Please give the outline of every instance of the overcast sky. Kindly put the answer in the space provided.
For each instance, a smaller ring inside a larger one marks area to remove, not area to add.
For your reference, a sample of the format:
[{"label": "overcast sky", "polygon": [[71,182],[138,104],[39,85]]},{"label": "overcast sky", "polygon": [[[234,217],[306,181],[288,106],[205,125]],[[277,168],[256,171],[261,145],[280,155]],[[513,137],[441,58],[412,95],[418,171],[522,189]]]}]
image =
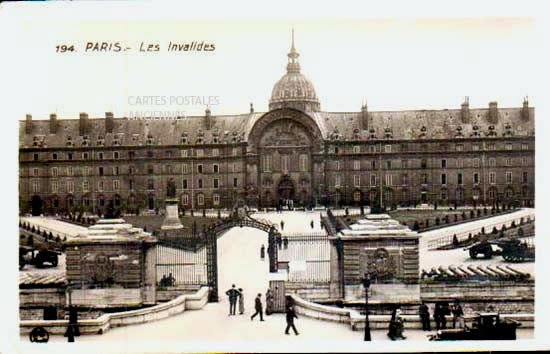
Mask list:
[{"label": "overcast sky", "polygon": [[[23,22],[19,30],[19,66],[15,68],[20,85],[11,111],[21,120],[27,112],[37,119],[46,118],[54,111],[61,118],[77,118],[79,112],[87,112],[92,116],[103,117],[105,111],[113,111],[117,117],[155,110],[170,114],[177,111],[189,115],[203,114],[205,98],[213,97],[212,114],[238,114],[248,112],[251,102],[257,111],[266,111],[273,86],[284,73],[291,39],[291,28],[295,28],[295,40],[303,73],[313,82],[323,111],[359,111],[362,101],[367,100],[370,110],[391,110],[459,108],[464,96],[470,96],[470,107],[487,107],[489,101],[496,100],[501,107],[520,106],[524,96],[529,94],[535,70],[531,62],[536,38],[534,20],[528,17],[508,18],[396,18],[330,19],[294,18],[290,20],[257,19],[199,20],[181,18],[149,19],[145,16],[130,21],[116,17],[99,20],[83,13],[63,18],[46,16]],[[169,41],[180,43],[202,41],[215,44],[215,52],[167,52]],[[201,103],[183,104],[136,104],[135,97],[160,96],[170,101],[172,97],[201,96]],[[86,43],[104,41],[131,47],[129,51],[114,53],[85,53]],[[160,52],[139,53],[141,42],[145,44],[159,44]],[[56,53],[56,45],[73,45],[77,52]]]}]

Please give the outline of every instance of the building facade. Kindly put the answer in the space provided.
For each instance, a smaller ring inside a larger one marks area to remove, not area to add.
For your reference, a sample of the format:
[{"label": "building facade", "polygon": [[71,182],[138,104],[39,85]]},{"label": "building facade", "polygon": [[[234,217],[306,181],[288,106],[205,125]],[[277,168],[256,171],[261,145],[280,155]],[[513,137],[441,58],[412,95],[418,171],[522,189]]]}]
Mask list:
[{"label": "building facade", "polygon": [[230,208],[240,200],[257,207],[275,206],[286,200],[293,200],[295,205],[368,205],[378,201],[387,206],[407,205],[424,203],[493,205],[497,203],[533,206],[535,181],[534,154],[535,147],[534,110],[526,99],[519,108],[499,108],[496,102],[490,102],[488,108],[470,109],[467,97],[459,109],[394,111],[369,111],[365,104],[358,112],[323,112],[312,83],[302,74],[293,40],[285,75],[274,86],[267,113],[254,112],[252,104],[247,114],[215,116],[207,108],[204,115],[167,120],[116,118],[109,112],[102,118],[92,118],[81,112],[79,119],[59,119],[53,113],[48,120],[33,120],[30,114],[19,124],[19,199],[21,212],[54,213],[69,211],[102,211],[111,203],[122,211],[163,208],[169,180],[174,182],[181,209]]}]

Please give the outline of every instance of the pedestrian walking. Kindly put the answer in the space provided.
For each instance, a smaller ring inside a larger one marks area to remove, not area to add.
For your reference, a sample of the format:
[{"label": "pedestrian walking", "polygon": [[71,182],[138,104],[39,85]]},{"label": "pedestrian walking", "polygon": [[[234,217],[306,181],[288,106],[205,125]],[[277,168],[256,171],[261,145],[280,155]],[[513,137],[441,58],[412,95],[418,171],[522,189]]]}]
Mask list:
[{"label": "pedestrian walking", "polygon": [[235,288],[235,284],[233,284],[231,289],[227,290],[226,294],[229,298],[230,305],[229,312],[229,316],[234,315],[235,315],[236,305],[237,300],[239,296],[239,291]]},{"label": "pedestrian walking", "polygon": [[457,300],[453,306],[452,306],[451,310],[453,317],[453,329],[456,328],[456,324],[458,321],[459,327],[459,328],[463,328],[463,317],[464,313],[462,308],[460,304]]},{"label": "pedestrian walking", "polygon": [[269,287],[266,292],[266,309],[265,311],[266,315],[271,315],[272,312],[273,314],[274,300],[274,296],[273,292]]},{"label": "pedestrian walking", "polygon": [[281,227],[281,231],[284,230],[284,224],[285,224],[283,220],[281,220],[280,225]]},{"label": "pedestrian walking", "polygon": [[430,315],[429,310],[427,305],[423,302],[420,307],[419,312],[420,318],[422,323],[422,327],[424,331],[429,331],[431,330],[430,319]]},{"label": "pedestrian walking", "polygon": [[295,334],[295,335],[299,335],[294,323],[294,318],[298,318],[292,305],[287,306],[286,314],[286,318],[287,326],[285,332],[286,335],[289,335],[289,330],[292,328]]},{"label": "pedestrian walking", "polygon": [[255,311],[256,311],[251,317],[251,322],[259,313],[260,317],[260,321],[264,321],[263,316],[263,308],[261,300],[261,293],[258,293],[257,297],[255,299]]},{"label": "pedestrian walking", "polygon": [[314,227],[314,222],[312,219],[310,223],[311,229],[315,228]]},{"label": "pedestrian walking", "polygon": [[264,260],[265,258],[265,247],[262,243],[262,245],[260,249],[260,254],[261,260]]},{"label": "pedestrian walking", "polygon": [[240,315],[244,314],[245,310],[244,309],[244,298],[243,289],[241,288],[238,289],[239,295],[238,301],[239,303],[239,313]]}]

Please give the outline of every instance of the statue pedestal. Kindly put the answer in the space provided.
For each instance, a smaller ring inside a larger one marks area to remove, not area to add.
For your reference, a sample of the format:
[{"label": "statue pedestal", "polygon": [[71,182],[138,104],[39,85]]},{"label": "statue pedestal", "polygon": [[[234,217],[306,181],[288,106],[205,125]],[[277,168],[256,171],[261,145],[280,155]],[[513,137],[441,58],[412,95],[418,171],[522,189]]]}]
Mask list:
[{"label": "statue pedestal", "polygon": [[179,218],[178,203],[178,199],[168,199],[165,201],[166,209],[166,215],[162,225],[160,229],[164,231],[169,230],[176,230],[183,229],[183,225],[181,223]]}]

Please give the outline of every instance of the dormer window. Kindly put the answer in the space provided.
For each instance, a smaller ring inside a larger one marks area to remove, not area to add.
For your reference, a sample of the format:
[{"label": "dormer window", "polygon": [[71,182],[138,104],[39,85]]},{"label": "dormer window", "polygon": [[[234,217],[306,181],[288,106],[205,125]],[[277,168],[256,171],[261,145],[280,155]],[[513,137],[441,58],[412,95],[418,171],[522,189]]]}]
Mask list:
[{"label": "dormer window", "polygon": [[202,137],[198,137],[197,140],[197,144],[202,144],[203,142],[203,138]]},{"label": "dormer window", "polygon": [[219,138],[216,136],[214,136],[213,139],[213,143],[217,143],[215,144],[219,143]]},{"label": "dormer window", "polygon": [[146,144],[149,145],[153,145],[154,141],[154,139],[152,135],[150,133],[147,137],[147,139]]},{"label": "dormer window", "polygon": [[386,127],[388,128],[385,128],[385,138],[388,139],[389,139],[393,138],[392,129],[390,127]]},{"label": "dormer window", "polygon": [[88,146],[89,144],[89,137],[88,135],[84,135],[83,138],[82,142],[82,146]]}]

